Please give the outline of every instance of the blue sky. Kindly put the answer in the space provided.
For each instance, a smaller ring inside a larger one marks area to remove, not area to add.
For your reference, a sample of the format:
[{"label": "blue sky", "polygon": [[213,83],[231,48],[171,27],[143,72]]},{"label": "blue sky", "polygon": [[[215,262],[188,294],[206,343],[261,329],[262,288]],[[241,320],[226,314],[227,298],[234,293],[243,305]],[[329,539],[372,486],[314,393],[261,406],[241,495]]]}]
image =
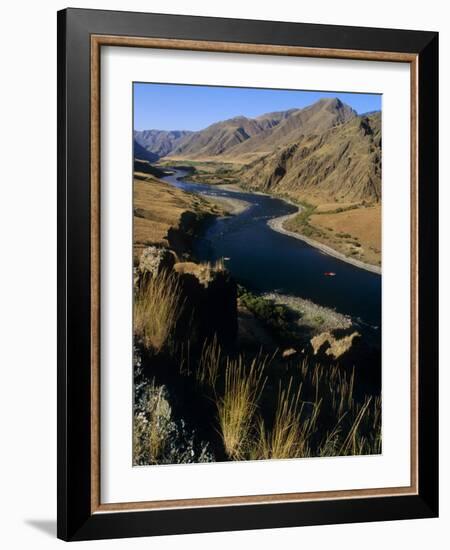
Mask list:
[{"label": "blue sky", "polygon": [[375,110],[381,110],[381,95],[332,92],[319,92],[242,88],[161,84],[134,83],[134,129],[139,130],[149,129],[170,130],[200,130],[215,122],[239,115],[253,117],[269,112],[305,107],[324,97],[337,97],[355,109],[359,114]]}]

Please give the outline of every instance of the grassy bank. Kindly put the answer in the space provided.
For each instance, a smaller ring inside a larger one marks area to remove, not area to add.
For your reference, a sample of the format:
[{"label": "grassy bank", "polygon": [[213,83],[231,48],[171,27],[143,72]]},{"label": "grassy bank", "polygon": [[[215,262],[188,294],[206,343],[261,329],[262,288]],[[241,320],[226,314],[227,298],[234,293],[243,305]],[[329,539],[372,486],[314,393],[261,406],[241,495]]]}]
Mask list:
[{"label": "grassy bank", "polygon": [[203,223],[212,217],[224,215],[226,211],[217,203],[212,202],[203,197],[182,191],[150,174],[142,173],[135,173],[133,189],[134,234],[133,238],[134,258],[137,263],[144,248],[151,245],[169,247],[181,254],[188,251],[192,239]]},{"label": "grassy bank", "polygon": [[304,202],[300,202],[301,210],[296,214],[287,217],[281,221],[280,227],[276,224],[277,220],[272,221],[271,226],[277,230],[283,228],[289,232],[294,233],[330,248],[344,257],[377,267],[381,266],[381,205],[370,205],[366,206],[361,204],[335,207],[337,205],[317,206]]},{"label": "grassy bank", "polygon": [[171,167],[189,170],[189,174],[182,179],[198,183],[203,183],[212,185],[223,184],[235,184],[239,183],[237,171],[242,167],[231,162],[203,161],[196,161],[185,159],[166,159],[158,163],[163,167]]}]

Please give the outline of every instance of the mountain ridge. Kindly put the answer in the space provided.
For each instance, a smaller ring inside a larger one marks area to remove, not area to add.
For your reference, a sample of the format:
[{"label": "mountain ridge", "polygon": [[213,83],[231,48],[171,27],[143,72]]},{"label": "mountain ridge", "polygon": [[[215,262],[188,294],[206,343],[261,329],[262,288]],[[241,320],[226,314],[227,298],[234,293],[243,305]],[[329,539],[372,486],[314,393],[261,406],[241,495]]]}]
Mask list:
[{"label": "mountain ridge", "polygon": [[182,139],[193,132],[185,130],[175,130],[171,131],[151,129],[149,130],[135,130],[133,134],[134,140],[140,147],[142,147],[149,152],[155,154],[160,158],[166,156],[176,145]]},{"label": "mountain ridge", "polygon": [[286,145],[246,166],[239,174],[242,184],[247,188],[272,193],[295,196],[326,198],[332,202],[361,201],[379,202],[381,198],[381,114],[375,114],[368,117],[356,117],[321,134],[304,136],[297,141]]},{"label": "mountain ridge", "polygon": [[134,138],[138,144],[148,151],[161,157],[198,158],[212,157],[221,155],[234,157],[251,153],[260,154],[272,150],[274,146],[282,145],[295,140],[304,134],[321,132],[358,115],[355,111],[337,98],[324,98],[308,106],[265,113],[252,118],[240,115],[216,122],[201,130],[193,131],[140,130],[134,132]]},{"label": "mountain ridge", "polygon": [[179,159],[197,161],[209,160],[242,164],[241,170],[235,169],[235,174],[243,186],[251,190],[288,195],[297,200],[305,199],[320,202],[324,200],[336,203],[362,201],[377,202],[381,201],[381,112],[361,115],[337,98],[323,98],[309,106],[265,113],[253,118],[240,115],[214,123],[200,131],[166,131],[150,130],[135,132],[135,157],[144,156],[146,152],[168,162]]}]

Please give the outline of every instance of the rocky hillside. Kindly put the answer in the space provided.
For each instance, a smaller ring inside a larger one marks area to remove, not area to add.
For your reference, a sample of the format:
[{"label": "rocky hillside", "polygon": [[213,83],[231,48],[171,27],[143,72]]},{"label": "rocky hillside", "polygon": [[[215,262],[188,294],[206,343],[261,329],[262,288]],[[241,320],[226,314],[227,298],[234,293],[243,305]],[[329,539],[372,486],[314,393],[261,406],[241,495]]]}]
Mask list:
[{"label": "rocky hillside", "polygon": [[305,136],[320,134],[334,127],[344,123],[356,117],[356,112],[351,108],[343,103],[337,98],[331,99],[323,99],[303,109],[292,111],[289,117],[285,117],[278,126],[266,130],[254,138],[234,148],[230,151],[230,155],[235,156],[241,156],[250,153],[267,153],[272,152],[278,147],[295,142]]},{"label": "rocky hillside", "polygon": [[204,130],[192,134],[184,139],[170,152],[168,156],[195,159],[219,156],[234,159],[251,155],[271,152],[278,146],[297,140],[300,136],[323,132],[356,116],[353,109],[336,99],[323,99],[303,109],[292,109],[285,111],[265,114],[253,119],[241,116],[213,124]]},{"label": "rocky hillside", "polygon": [[306,108],[267,113],[254,118],[239,116],[223,121],[219,121],[200,131],[192,132],[174,131],[170,132],[154,130],[138,131],[134,134],[135,142],[147,151],[159,157],[167,156],[177,158],[196,159],[220,157],[235,160],[240,157],[244,159],[272,152],[275,148],[298,140],[301,136],[322,133],[357,116],[355,111],[335,97],[320,100]]},{"label": "rocky hillside", "polygon": [[146,149],[141,145],[134,139],[133,144],[133,150],[134,158],[143,161],[151,162],[155,162],[159,159],[158,155],[151,151]]},{"label": "rocky hillside", "polygon": [[305,108],[268,113],[255,118],[240,116],[213,124],[203,130],[194,132],[149,130],[135,133],[135,158],[144,158],[146,154],[154,157],[144,159],[154,163],[155,158],[165,157],[165,161],[192,160],[196,162],[233,163],[230,174],[247,188],[271,193],[288,195],[295,199],[316,204],[348,204],[366,202],[375,203],[381,200],[381,112],[371,113],[360,116],[350,107],[337,98],[324,98]]},{"label": "rocky hillside", "polygon": [[381,197],[381,114],[377,113],[366,117],[354,116],[348,121],[323,132],[305,135],[294,141],[255,161],[240,172],[240,179],[247,188],[266,192],[284,194],[303,199],[309,198],[316,203],[325,200],[335,203],[361,201],[378,202]]},{"label": "rocky hillside", "polygon": [[[135,151],[135,158],[138,153],[142,154],[145,150],[157,157],[152,160],[156,160],[160,157],[163,157],[169,154],[177,145],[181,141],[192,133],[188,131],[165,131],[151,129],[153,130],[134,131]],[[141,159],[145,157],[137,157]]]},{"label": "rocky hillside", "polygon": [[297,112],[296,108],[288,111],[269,113],[253,119],[242,116],[238,116],[231,119],[215,123],[201,131],[195,132],[181,141],[169,154],[170,156],[177,157],[199,158],[212,157],[219,155],[227,155],[235,148],[244,142],[251,141],[257,136],[269,133],[275,128],[288,119]]}]

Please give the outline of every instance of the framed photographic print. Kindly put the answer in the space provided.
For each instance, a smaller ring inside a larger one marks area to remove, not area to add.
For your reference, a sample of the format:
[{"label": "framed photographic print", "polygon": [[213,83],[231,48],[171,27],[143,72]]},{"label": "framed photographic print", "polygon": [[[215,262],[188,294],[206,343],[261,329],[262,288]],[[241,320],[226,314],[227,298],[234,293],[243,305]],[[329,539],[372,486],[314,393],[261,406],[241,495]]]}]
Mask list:
[{"label": "framed photographic print", "polygon": [[438,513],[437,273],[438,35],[428,32],[70,9],[58,13],[58,202],[59,206],[58,537],[75,540],[433,517]]}]

